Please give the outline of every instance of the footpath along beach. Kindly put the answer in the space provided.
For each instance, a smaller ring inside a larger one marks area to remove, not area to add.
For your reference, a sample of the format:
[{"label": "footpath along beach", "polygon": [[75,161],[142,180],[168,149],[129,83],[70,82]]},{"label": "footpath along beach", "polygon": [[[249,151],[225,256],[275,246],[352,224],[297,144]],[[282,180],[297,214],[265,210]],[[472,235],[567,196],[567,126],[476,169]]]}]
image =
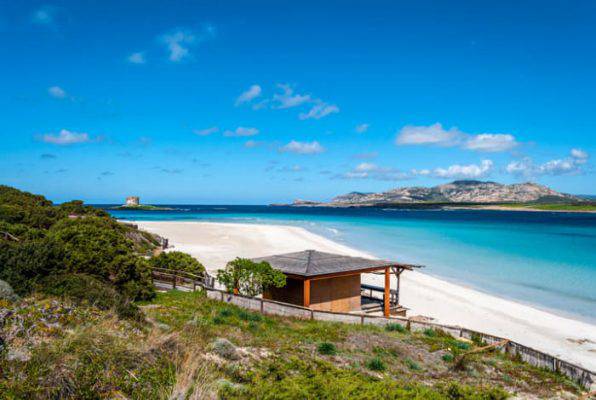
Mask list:
[{"label": "footpath along beach", "polygon": [[[461,326],[514,340],[533,348],[553,355],[591,370],[596,370],[596,325],[565,317],[439,279],[422,272],[407,271],[402,275],[400,303],[409,309],[409,316],[420,315],[433,318],[435,322]],[[236,257],[250,258],[310,249],[348,255],[374,258],[374,256],[340,244],[299,227],[278,225],[199,222],[138,221],[128,221],[137,224],[140,228],[168,238],[173,250],[189,253],[198,259],[212,273],[225,266],[226,262]],[[365,273],[362,282],[382,286],[384,277]]]}]

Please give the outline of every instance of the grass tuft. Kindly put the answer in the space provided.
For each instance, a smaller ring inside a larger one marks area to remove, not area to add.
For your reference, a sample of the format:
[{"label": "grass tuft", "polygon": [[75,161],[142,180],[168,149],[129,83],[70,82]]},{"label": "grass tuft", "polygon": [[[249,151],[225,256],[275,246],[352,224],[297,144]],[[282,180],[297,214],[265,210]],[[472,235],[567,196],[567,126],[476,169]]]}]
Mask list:
[{"label": "grass tuft", "polygon": [[373,357],[366,362],[366,367],[369,369],[373,371],[381,372],[386,370],[386,366],[384,362],[382,361],[380,357]]},{"label": "grass tuft", "polygon": [[404,326],[398,323],[390,323],[386,325],[385,326],[385,330],[388,331],[393,332],[393,331],[401,333],[405,333],[407,330]]},{"label": "grass tuft", "polygon": [[318,345],[317,349],[320,354],[325,355],[333,355],[337,354],[337,350],[336,346],[332,343],[328,342],[323,342]]}]

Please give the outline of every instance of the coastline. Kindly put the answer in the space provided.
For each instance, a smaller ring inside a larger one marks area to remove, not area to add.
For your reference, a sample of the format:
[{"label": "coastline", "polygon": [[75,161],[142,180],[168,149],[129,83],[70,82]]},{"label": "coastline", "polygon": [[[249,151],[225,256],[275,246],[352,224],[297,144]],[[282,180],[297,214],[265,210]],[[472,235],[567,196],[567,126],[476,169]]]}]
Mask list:
[{"label": "coastline", "polygon": [[[401,303],[410,309],[408,316],[422,315],[434,318],[436,322],[461,326],[512,339],[529,346],[577,364],[591,370],[596,370],[596,325],[562,316],[478,291],[468,287],[445,281],[422,272],[408,271],[402,275],[401,294]],[[223,267],[226,262],[236,257],[255,257],[309,249],[373,258],[370,254],[349,247],[295,226],[254,224],[202,222],[138,221],[128,221],[136,224],[142,229],[167,237],[175,250],[186,252],[196,257],[211,272]],[[382,285],[383,276],[363,274],[363,282]]]},{"label": "coastline", "polygon": [[481,211],[485,210],[502,211],[532,212],[553,213],[587,213],[589,214],[596,213],[596,210],[553,209],[543,209],[532,207],[511,207],[499,205],[457,205],[457,203],[453,203],[446,205],[437,205],[435,206],[422,203],[401,204],[399,208],[389,204],[355,204],[343,205],[322,203],[320,204],[271,204],[272,207],[285,206],[299,208],[372,208],[395,208],[396,210],[405,209],[430,210],[434,209],[443,210],[472,210]]}]

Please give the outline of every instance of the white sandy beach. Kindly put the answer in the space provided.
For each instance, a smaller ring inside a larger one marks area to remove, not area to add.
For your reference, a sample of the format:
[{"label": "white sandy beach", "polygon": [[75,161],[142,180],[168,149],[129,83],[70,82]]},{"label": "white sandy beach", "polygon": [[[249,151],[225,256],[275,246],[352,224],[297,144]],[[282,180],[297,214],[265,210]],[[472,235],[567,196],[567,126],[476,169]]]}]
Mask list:
[{"label": "white sandy beach", "polygon": [[[436,322],[461,326],[495,335],[509,338],[525,345],[551,354],[591,370],[596,370],[596,325],[560,316],[522,304],[483,293],[473,289],[441,280],[423,273],[406,271],[402,276],[400,303],[410,309],[408,316],[421,315],[434,318]],[[186,252],[194,256],[212,272],[224,266],[226,262],[236,257],[256,257],[308,249],[373,258],[374,256],[348,247],[307,231],[303,228],[290,226],[199,222],[159,222],[137,221],[138,227],[168,238],[174,250]],[[362,281],[382,286],[384,277],[365,273]]]}]

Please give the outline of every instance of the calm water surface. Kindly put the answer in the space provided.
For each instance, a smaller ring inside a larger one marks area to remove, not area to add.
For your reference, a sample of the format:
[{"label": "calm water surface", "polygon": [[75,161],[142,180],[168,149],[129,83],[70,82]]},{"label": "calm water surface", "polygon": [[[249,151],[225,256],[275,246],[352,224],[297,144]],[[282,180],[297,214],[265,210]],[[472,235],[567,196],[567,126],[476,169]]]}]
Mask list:
[{"label": "calm water surface", "polygon": [[251,206],[226,206],[176,205],[174,211],[132,211],[110,210],[111,214],[120,219],[158,221],[205,221],[284,224],[304,227],[313,232],[380,257],[426,265],[425,272],[449,280],[466,284],[486,292],[513,299],[596,323],[596,214],[458,210],[452,211],[369,209],[340,209]]}]

